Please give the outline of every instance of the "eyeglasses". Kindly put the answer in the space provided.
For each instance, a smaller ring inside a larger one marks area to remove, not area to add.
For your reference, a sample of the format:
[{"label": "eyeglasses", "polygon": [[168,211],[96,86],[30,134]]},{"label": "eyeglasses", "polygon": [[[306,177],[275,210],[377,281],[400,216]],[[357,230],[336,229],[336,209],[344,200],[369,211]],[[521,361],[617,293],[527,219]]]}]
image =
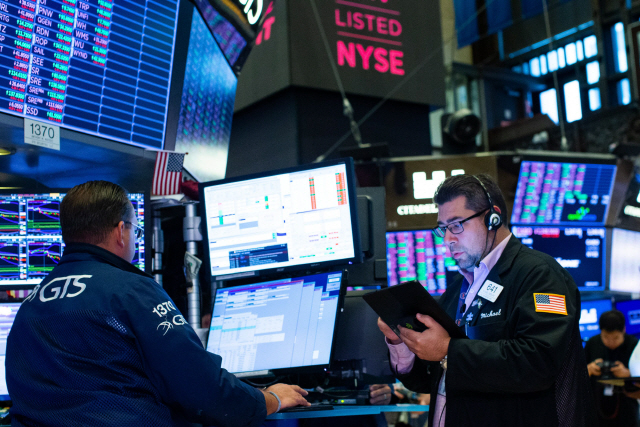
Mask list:
[{"label": "eyeglasses", "polygon": [[432,231],[437,237],[444,238],[447,229],[451,234],[461,234],[464,230],[462,224],[470,220],[479,216],[487,211],[489,209],[484,209],[486,210],[481,211],[470,216],[462,220],[453,222],[445,226],[439,226],[432,229]]},{"label": "eyeglasses", "polygon": [[136,240],[140,239],[142,237],[144,230],[141,226],[137,224],[133,224],[132,222],[126,221],[122,221],[126,224],[129,224],[133,226],[135,231]]}]

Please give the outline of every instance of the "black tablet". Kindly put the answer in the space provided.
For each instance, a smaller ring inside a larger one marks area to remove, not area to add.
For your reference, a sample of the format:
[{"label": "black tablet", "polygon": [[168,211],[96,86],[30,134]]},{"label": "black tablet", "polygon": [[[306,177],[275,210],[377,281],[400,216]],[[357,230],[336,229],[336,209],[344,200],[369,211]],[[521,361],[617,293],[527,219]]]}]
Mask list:
[{"label": "black tablet", "polygon": [[399,336],[398,325],[421,332],[427,328],[415,318],[417,313],[429,315],[441,325],[449,334],[453,338],[466,338],[466,336],[451,317],[439,306],[437,302],[418,281],[411,281],[364,295],[364,299],[385,323]]}]

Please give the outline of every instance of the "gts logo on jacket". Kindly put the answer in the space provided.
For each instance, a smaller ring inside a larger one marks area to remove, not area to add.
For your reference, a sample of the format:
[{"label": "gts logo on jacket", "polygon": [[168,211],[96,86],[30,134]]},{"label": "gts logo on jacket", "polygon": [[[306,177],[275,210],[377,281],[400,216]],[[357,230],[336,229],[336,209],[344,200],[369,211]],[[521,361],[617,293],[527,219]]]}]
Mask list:
[{"label": "gts logo on jacket", "polygon": [[[37,285],[29,296],[23,302],[29,302],[35,299],[39,295],[40,301],[45,302],[57,299],[76,297],[82,293],[86,288],[86,284],[81,282],[80,279],[93,277],[91,275],[73,275],[54,279],[41,287],[41,285]],[[50,286],[58,281],[57,286]],[[68,293],[71,289],[72,293]]]}]

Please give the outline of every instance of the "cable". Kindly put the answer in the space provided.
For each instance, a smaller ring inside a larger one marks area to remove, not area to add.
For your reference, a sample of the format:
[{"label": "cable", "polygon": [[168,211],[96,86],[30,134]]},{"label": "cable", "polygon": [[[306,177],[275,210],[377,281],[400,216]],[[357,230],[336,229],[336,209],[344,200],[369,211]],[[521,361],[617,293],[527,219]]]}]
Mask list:
[{"label": "cable", "polygon": [[[558,117],[561,135],[561,151],[567,151],[569,149],[565,131],[565,127],[563,111],[560,104],[559,89],[559,84],[557,74],[557,69],[553,71],[553,77],[554,87],[556,91],[556,107],[558,110]],[[544,17],[547,36],[549,40],[549,50],[554,51],[554,42],[551,33],[547,0],[543,0],[543,11]]]}]

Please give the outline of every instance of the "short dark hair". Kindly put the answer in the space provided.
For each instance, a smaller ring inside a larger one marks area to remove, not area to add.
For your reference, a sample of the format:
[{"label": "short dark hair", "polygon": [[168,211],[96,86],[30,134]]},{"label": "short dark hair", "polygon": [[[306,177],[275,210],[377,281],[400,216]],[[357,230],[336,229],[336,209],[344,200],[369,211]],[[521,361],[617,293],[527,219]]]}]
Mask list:
[{"label": "short dark hair", "polygon": [[90,181],[72,188],[63,199],[60,205],[60,219],[63,239],[65,243],[82,243],[99,244],[105,241],[111,230],[121,221],[127,220],[133,216],[133,209],[128,197],[127,191],[119,185],[106,181]]},{"label": "short dark hair", "polygon": [[600,329],[609,332],[619,331],[621,332],[625,330],[625,318],[623,313],[617,310],[612,310],[602,313],[599,320],[599,325]]},{"label": "short dark hair", "polygon": [[434,197],[434,202],[439,205],[449,202],[460,196],[466,197],[466,208],[475,212],[479,212],[491,208],[486,194],[478,180],[479,179],[482,183],[491,197],[491,201],[501,210],[500,214],[503,225],[507,224],[508,217],[507,207],[502,193],[497,183],[490,175],[486,174],[470,175],[463,174],[453,176],[446,179],[438,188]]}]

